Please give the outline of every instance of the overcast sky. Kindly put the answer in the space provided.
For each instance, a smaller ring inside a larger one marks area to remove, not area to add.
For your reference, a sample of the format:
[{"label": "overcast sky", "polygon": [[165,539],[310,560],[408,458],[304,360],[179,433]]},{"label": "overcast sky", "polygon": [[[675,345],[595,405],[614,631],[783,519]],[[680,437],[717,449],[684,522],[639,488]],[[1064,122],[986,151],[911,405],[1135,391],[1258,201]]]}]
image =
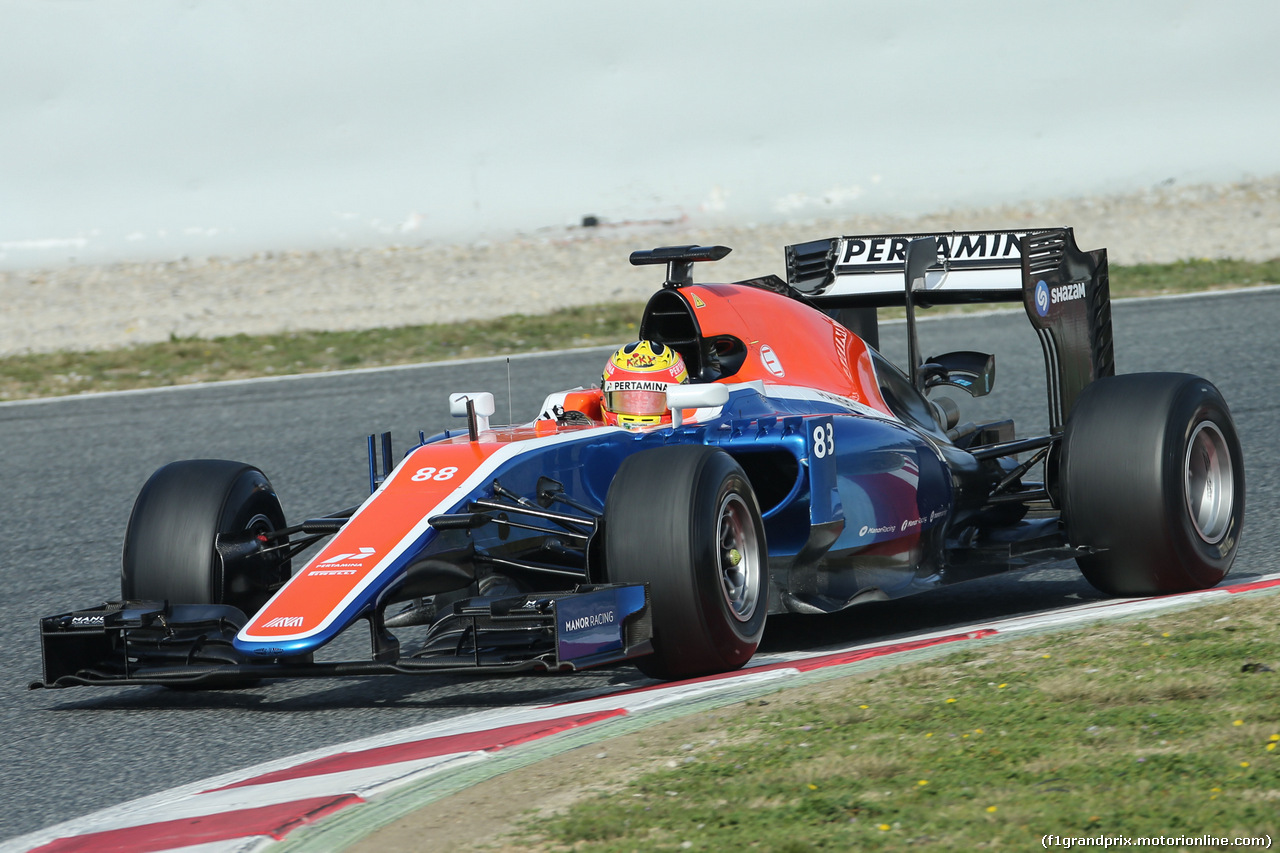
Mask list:
[{"label": "overcast sky", "polygon": [[856,0],[607,3],[564,0],[473,0],[463,3],[311,0],[0,0],[0,267],[249,252],[258,250],[496,238],[578,223],[587,213],[612,221],[685,216],[698,223],[762,221],[867,212],[921,213],[941,208],[1140,189],[1164,182],[1217,182],[1280,173],[1280,94],[1275,67],[1280,5],[1273,2],[863,2]]}]

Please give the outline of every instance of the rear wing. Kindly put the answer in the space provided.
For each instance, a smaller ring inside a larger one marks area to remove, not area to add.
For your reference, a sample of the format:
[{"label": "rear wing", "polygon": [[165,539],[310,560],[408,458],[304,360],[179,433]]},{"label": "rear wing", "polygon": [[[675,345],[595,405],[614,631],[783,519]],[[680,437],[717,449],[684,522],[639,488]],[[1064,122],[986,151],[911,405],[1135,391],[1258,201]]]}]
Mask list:
[{"label": "rear wing", "polygon": [[1004,301],[1020,301],[1023,291],[1021,240],[1025,237],[1051,233],[1050,229],[1018,231],[988,231],[850,236],[810,242],[786,247],[788,282],[824,308],[878,307],[904,304],[905,254],[911,241],[932,236],[938,242],[938,259],[927,268],[923,288],[916,288],[915,301],[919,305]]},{"label": "rear wing", "polygon": [[[1059,433],[1073,404],[1085,386],[1094,379],[1115,374],[1106,250],[1080,251],[1070,228],[1016,230],[849,236],[786,246],[787,281],[809,300],[830,313],[897,305],[906,307],[914,336],[913,306],[1021,301],[1043,347],[1046,365],[1051,432]],[[920,257],[932,250],[935,257]],[[908,269],[915,273],[908,281]]]}]

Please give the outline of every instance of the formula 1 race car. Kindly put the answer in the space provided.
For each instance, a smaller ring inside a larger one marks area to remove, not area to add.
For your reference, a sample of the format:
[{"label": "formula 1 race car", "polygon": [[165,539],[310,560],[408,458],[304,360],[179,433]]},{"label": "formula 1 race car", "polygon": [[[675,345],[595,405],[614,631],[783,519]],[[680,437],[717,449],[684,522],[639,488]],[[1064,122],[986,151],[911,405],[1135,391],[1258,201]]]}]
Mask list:
[{"label": "formula 1 race car", "polygon": [[[726,247],[678,246],[635,252],[632,264],[666,264],[666,282],[644,308],[639,342],[616,353],[600,387],[552,393],[538,418],[518,426],[492,426],[493,396],[484,392],[454,394],[450,402],[467,427],[421,440],[393,467],[390,437],[368,438],[370,497],[359,506],[289,525],[268,479],[253,466],[218,460],[177,461],[156,471],[139,494],[126,531],[120,601],[42,619],[43,686],[146,684],[228,687],[265,678],[465,671],[563,671],[632,660],[651,677],[674,679],[733,670],[753,657],[770,613],[826,613],[990,574],[1074,557],[1089,583],[1112,595],[1152,595],[1214,586],[1227,574],[1237,549],[1244,511],[1244,470],[1235,426],[1220,393],[1206,380],[1183,374],[1114,375],[1106,250],[1080,251],[1070,229],[840,237],[786,247],[787,281],[773,275],[729,284],[694,284],[694,265],[723,258]],[[921,358],[914,317],[921,306],[1020,300],[1044,348],[1049,402],[1048,433],[1018,438],[1009,419],[961,422],[957,405],[933,392],[945,388],[980,397],[992,389],[995,356],[971,350]],[[877,351],[876,309],[893,305],[906,308],[909,361],[902,370]],[[357,623],[368,623],[369,658],[327,660],[334,639]],[[624,402],[642,398],[658,404],[645,415]],[[319,548],[296,573],[292,563],[312,545]]]}]

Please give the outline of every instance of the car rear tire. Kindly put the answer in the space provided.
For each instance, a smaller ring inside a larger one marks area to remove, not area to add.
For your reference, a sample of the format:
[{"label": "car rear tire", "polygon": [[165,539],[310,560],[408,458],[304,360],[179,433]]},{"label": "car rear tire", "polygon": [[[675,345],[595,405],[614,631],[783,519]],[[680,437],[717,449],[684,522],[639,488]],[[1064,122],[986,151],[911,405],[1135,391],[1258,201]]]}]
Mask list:
[{"label": "car rear tire", "polygon": [[[122,564],[122,596],[127,600],[167,601],[178,604],[230,604],[251,617],[289,577],[290,562],[262,552],[252,544],[256,536],[286,527],[280,503],[266,475],[252,465],[222,460],[189,460],[171,463],[157,470],[143,487],[136,500],[126,531]],[[225,547],[233,542],[246,546],[237,550]],[[219,536],[225,551],[219,554]]]},{"label": "car rear tire", "polygon": [[1244,469],[1240,444],[1231,415],[1218,389],[1205,379],[1184,374],[1150,373],[1105,377],[1087,386],[1073,408],[1064,431],[1059,472],[1062,516],[1070,545],[1098,550],[1076,559],[1086,579],[1099,590],[1114,595],[1139,596],[1181,592],[1212,587],[1226,577],[1239,544],[1245,503]]},{"label": "car rear tire", "polygon": [[616,583],[649,583],[655,654],[638,659],[637,664],[643,673],[659,679],[685,678],[734,670],[746,664],[759,646],[768,610],[768,574],[765,532],[757,502],[743,469],[725,452],[701,445],[659,448],[626,458],[610,486],[605,508],[605,554],[607,579]]}]

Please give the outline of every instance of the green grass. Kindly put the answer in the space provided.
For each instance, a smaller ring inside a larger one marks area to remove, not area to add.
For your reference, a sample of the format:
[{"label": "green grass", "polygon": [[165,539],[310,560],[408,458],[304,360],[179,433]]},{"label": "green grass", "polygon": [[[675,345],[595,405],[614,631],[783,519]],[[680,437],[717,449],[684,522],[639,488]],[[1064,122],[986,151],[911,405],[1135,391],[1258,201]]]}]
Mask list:
[{"label": "green grass", "polygon": [[1111,283],[1113,295],[1118,297],[1164,293],[1181,293],[1280,283],[1280,258],[1262,262],[1252,262],[1227,259],[1214,260],[1198,259],[1168,264],[1151,264],[1111,267]]},{"label": "green grass", "polygon": [[[0,401],[252,377],[391,365],[615,343],[634,338],[643,304],[617,303],[572,308],[538,316],[511,315],[484,322],[397,327],[354,332],[293,332],[258,336],[238,335],[213,339],[174,338],[167,342],[92,352],[61,352],[0,357]],[[1110,267],[1113,298],[1160,293],[1179,293],[1280,282],[1279,259],[1260,263],[1229,260],[1193,260],[1171,264]]]},{"label": "green grass", "polygon": [[530,818],[516,838],[521,849],[592,851],[693,850],[1021,850],[1040,848],[1042,836],[1255,836],[1280,830],[1280,672],[1242,670],[1248,664],[1265,663],[1280,670],[1276,597],[1268,596],[1016,642],[995,643],[937,660],[833,682],[821,690],[793,691],[706,716],[701,732],[690,742],[667,746],[668,766],[577,802],[559,816]]},{"label": "green grass", "polygon": [[173,338],[167,342],[111,350],[20,355],[0,359],[0,400],[4,400],[184,384],[196,382],[371,367],[615,343],[635,337],[643,304],[622,303],[571,308],[536,316],[513,315],[482,322],[397,327],[350,332],[291,332],[258,336],[238,335],[213,339]]}]

